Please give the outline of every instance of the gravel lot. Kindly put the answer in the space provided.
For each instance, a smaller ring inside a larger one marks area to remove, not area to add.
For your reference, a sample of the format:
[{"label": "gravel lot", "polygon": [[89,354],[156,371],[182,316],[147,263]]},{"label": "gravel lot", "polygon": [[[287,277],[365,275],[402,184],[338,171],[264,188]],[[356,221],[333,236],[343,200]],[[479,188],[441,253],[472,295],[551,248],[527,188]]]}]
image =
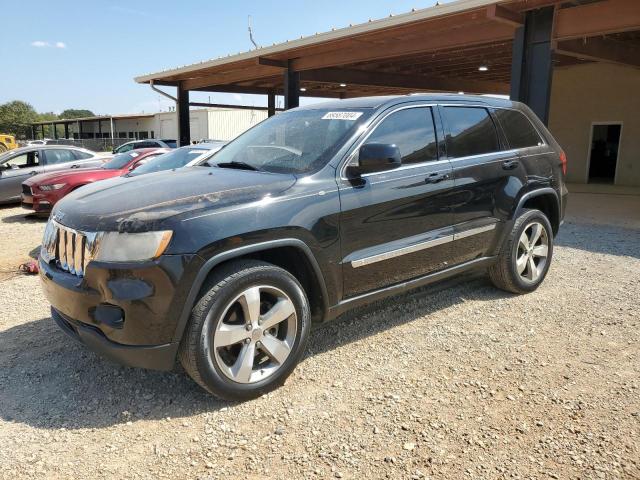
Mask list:
[{"label": "gravel lot", "polygon": [[[110,364],[70,341],[53,325],[36,277],[6,275],[0,286],[0,478],[356,478],[558,478],[640,478],[640,198],[579,194],[572,196],[573,207],[557,241],[554,261],[547,280],[539,290],[526,296],[513,296],[493,289],[482,276],[420,291],[361,310],[312,333],[307,356],[282,389],[245,404],[226,403],[206,395],[183,374],[135,370]],[[26,218],[19,208],[0,209],[1,268],[6,274],[38,245],[44,222]]]}]

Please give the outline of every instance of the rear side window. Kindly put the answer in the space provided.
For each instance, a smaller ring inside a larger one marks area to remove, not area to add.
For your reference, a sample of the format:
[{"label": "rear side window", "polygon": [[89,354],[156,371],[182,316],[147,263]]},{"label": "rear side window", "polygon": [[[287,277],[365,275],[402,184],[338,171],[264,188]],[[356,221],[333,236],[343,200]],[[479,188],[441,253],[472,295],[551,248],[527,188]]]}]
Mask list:
[{"label": "rear side window", "polygon": [[55,149],[45,150],[46,162],[48,165],[66,163],[75,161],[76,159],[71,150]]},{"label": "rear side window", "polygon": [[495,114],[507,138],[510,148],[515,149],[538,146],[543,144],[542,140],[530,121],[524,114],[516,110],[500,109],[496,109]]},{"label": "rear side window", "polygon": [[391,114],[386,118],[381,123],[366,140],[365,144],[377,143],[386,144],[394,144],[399,148],[402,158],[402,164],[414,164],[433,160],[437,160],[437,141],[431,107],[417,107],[397,111]]},{"label": "rear side window", "polygon": [[447,146],[448,156],[454,158],[484,154],[499,151],[500,149],[496,130],[493,122],[488,112],[485,108],[475,107],[445,107],[444,110],[449,130],[447,137]]}]

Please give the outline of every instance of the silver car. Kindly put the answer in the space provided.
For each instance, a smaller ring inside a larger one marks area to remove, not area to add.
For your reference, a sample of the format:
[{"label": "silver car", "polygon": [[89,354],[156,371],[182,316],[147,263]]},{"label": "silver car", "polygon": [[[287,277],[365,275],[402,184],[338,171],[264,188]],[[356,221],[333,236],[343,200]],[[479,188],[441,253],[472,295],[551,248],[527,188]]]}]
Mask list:
[{"label": "silver car", "polygon": [[20,202],[21,196],[21,185],[24,180],[33,175],[71,168],[82,168],[99,166],[110,157],[100,156],[94,152],[81,148],[57,145],[34,145],[12,150],[0,155],[0,204],[5,203]]}]

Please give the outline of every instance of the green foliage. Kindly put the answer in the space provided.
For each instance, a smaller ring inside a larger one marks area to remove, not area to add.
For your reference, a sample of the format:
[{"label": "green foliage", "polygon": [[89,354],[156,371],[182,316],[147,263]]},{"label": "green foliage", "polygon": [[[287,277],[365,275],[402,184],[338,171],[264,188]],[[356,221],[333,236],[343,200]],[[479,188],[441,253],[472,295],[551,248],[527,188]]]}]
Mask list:
[{"label": "green foliage", "polygon": [[64,119],[73,119],[77,118],[92,117],[96,115],[92,111],[84,109],[67,109],[62,112],[59,116],[59,118]]},{"label": "green foliage", "polygon": [[11,101],[0,106],[0,133],[10,134],[19,137],[25,137],[30,131],[30,124],[39,120],[39,115],[31,105],[25,102],[19,101]]}]

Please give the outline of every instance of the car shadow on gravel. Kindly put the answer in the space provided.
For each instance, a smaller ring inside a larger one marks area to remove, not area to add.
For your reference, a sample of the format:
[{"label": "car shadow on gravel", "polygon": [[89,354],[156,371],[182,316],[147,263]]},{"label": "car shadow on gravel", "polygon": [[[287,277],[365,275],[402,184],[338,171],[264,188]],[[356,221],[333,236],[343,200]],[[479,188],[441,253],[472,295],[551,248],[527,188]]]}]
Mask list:
[{"label": "car shadow on gravel", "polygon": [[[101,428],[131,421],[189,417],[204,412],[214,411],[234,404],[216,398],[206,393],[182,372],[157,372],[118,366],[103,359],[65,336],[49,317],[16,326],[0,333],[0,418],[6,421],[24,423],[38,428],[57,429]],[[380,301],[366,307],[357,309],[312,332],[306,356],[326,352],[408,322],[468,299],[492,300],[511,296],[494,288],[482,277],[474,275],[419,289],[388,302]]]},{"label": "car shadow on gravel", "polygon": [[610,255],[640,258],[640,230],[636,229],[617,226],[565,222],[561,229],[559,234],[555,240],[555,245],[558,246],[572,248],[590,252]]},{"label": "car shadow on gravel", "polygon": [[47,221],[48,217],[38,215],[34,213],[26,213],[20,214],[5,217],[0,220],[4,223],[15,224],[15,223],[20,224],[44,223]]}]

